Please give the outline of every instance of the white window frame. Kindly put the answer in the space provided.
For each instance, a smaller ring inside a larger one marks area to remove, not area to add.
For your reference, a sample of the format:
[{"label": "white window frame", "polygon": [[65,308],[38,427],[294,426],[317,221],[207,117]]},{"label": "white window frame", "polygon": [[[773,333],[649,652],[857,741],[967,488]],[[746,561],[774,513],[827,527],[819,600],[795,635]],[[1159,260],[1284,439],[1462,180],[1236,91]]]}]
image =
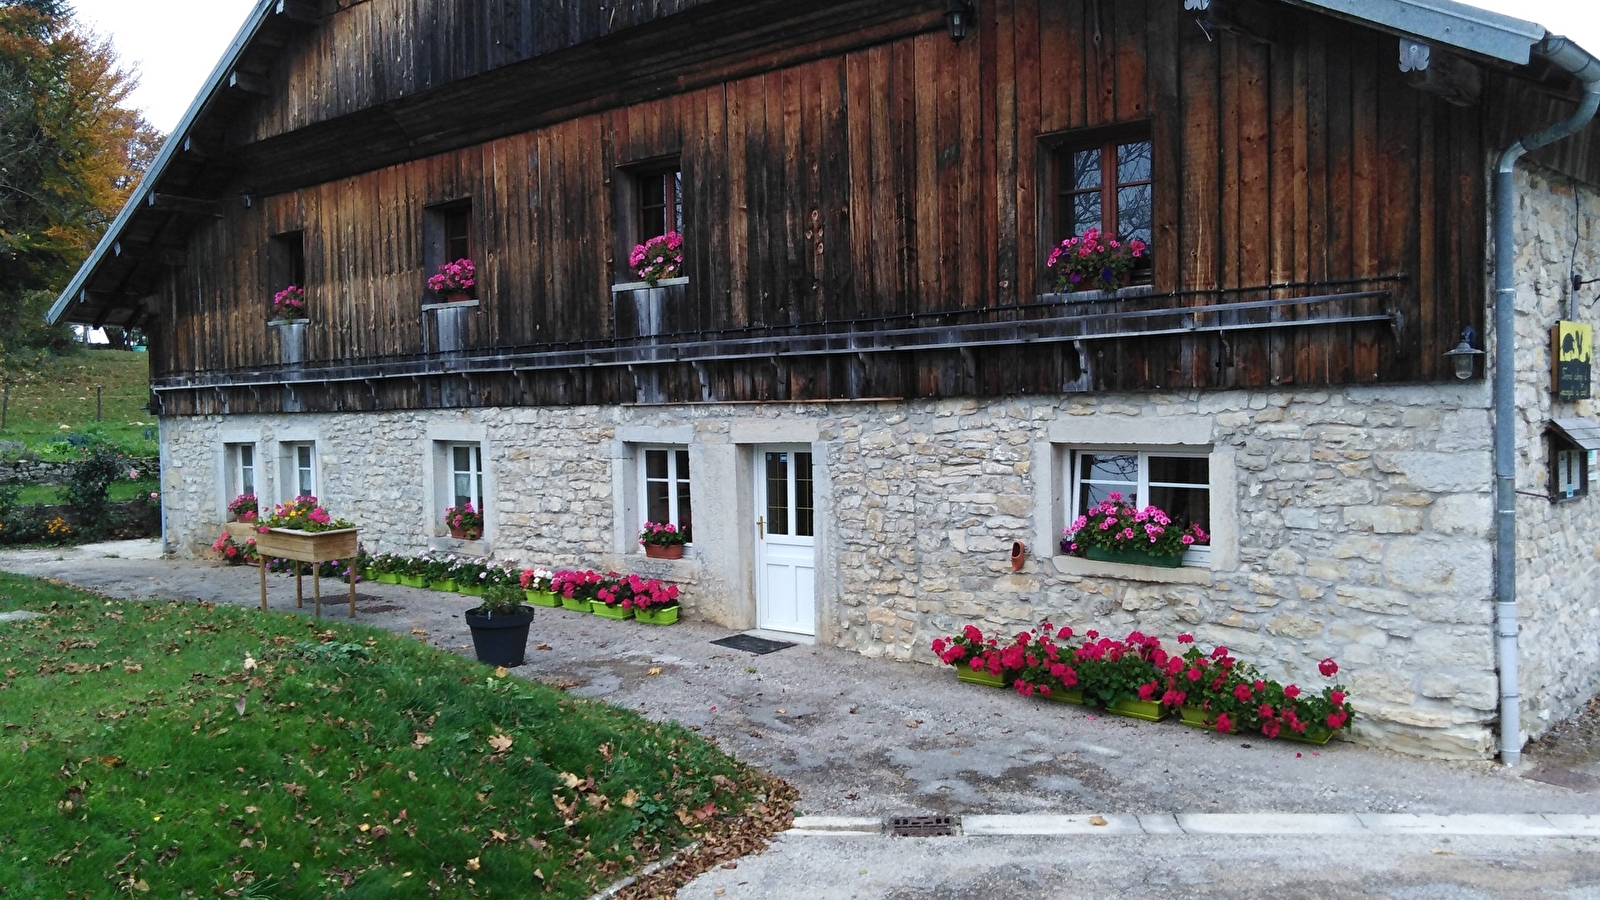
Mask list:
[{"label": "white window frame", "polygon": [[642,530],[645,522],[649,520],[649,486],[653,481],[659,483],[662,479],[650,479],[648,472],[648,457],[651,452],[666,452],[668,464],[668,476],[665,482],[668,486],[668,504],[670,521],[675,524],[679,522],[679,493],[677,489],[680,483],[686,486],[693,504],[693,465],[691,460],[689,473],[681,476],[678,471],[678,452],[689,452],[689,446],[682,444],[648,444],[636,446],[637,521],[634,529],[636,534]]},{"label": "white window frame", "polygon": [[[318,469],[319,455],[316,441],[286,441],[282,446],[281,462],[284,476],[281,480],[284,503],[306,495],[315,496],[320,499],[320,474]],[[301,477],[302,471],[309,472],[310,492],[303,491]],[[302,450],[309,451],[309,467],[303,469],[300,463],[300,454]]]},{"label": "white window frame", "polygon": [[[1209,473],[1211,453],[1207,450],[1184,447],[1164,447],[1117,445],[1074,445],[1061,448],[1064,454],[1064,468],[1067,482],[1065,521],[1071,523],[1080,515],[1083,483],[1078,458],[1080,453],[1099,454],[1138,455],[1139,469],[1136,478],[1134,504],[1141,508],[1149,505],[1149,457],[1171,457],[1208,460],[1207,488],[1213,517],[1216,513],[1214,477]],[[1210,568],[1213,560],[1212,545],[1192,546],[1184,551],[1182,565],[1186,567]],[[1207,522],[1206,527],[1214,543],[1216,527],[1215,522]],[[1169,485],[1174,487],[1194,489],[1197,485]],[[1165,482],[1157,486],[1168,486]]]},{"label": "white window frame", "polygon": [[469,452],[469,466],[465,471],[471,484],[471,493],[468,499],[481,516],[485,511],[485,480],[483,460],[483,447],[481,442],[472,442],[460,441],[441,444],[445,457],[443,467],[448,479],[446,486],[447,510],[456,505],[456,478],[464,471],[456,467],[456,451],[464,449]]},{"label": "white window frame", "polygon": [[[239,442],[228,442],[224,444],[226,472],[224,491],[227,495],[224,502],[231,503],[233,499],[247,493],[254,493],[259,501],[262,497],[262,475],[261,456],[257,444],[251,440]],[[245,483],[245,473],[247,469],[250,473],[250,483],[248,488]],[[252,464],[245,466],[244,457],[248,451]]]}]

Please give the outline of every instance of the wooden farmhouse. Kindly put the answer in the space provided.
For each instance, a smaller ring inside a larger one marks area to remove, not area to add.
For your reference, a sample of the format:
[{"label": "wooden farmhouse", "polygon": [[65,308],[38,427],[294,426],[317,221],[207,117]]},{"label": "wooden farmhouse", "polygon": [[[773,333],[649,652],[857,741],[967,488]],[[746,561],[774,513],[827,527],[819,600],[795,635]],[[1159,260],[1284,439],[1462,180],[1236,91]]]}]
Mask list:
[{"label": "wooden farmhouse", "polygon": [[[930,640],[967,624],[1016,628],[1043,621],[1222,642],[1276,676],[1318,683],[1317,660],[1338,658],[1358,711],[1356,740],[1442,757],[1507,757],[1600,691],[1600,559],[1586,326],[1600,313],[1600,61],[1538,25],[1440,0],[262,0],[121,216],[50,313],[54,320],[148,331],[163,462],[166,545],[196,555],[218,535],[231,497],[314,494],[384,553],[438,549],[540,565],[646,572],[684,585],[686,618],[931,663]],[[1205,531],[1173,568],[1064,552],[1063,529],[1114,490]],[[1119,241],[1118,261],[1074,284],[1057,245],[1093,229]],[[633,248],[668,231],[681,236],[681,265],[641,281]],[[636,538],[647,520],[691,532],[683,560],[646,560]],[[443,512],[468,501],[486,512],[480,541],[451,539]],[[466,258],[476,274],[466,291],[430,290],[439,267]],[[274,297],[294,285],[304,304],[275,323]]]}]

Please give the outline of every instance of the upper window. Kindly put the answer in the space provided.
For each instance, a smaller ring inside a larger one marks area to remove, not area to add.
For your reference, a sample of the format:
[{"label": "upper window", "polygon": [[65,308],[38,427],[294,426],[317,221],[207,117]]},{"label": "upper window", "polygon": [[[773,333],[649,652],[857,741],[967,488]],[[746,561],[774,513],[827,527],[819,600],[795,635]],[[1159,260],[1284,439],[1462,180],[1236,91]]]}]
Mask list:
[{"label": "upper window", "polygon": [[[1070,451],[1070,464],[1072,475],[1070,506],[1066,517],[1070,522],[1116,492],[1139,508],[1150,506],[1161,508],[1181,529],[1198,524],[1209,536],[1211,532],[1209,456],[1205,452],[1154,450],[1086,449]],[[1185,565],[1204,565],[1210,563],[1210,547],[1208,542],[1193,545],[1184,553]]]},{"label": "upper window", "polygon": [[[1055,243],[1093,229],[1126,240],[1140,239],[1153,251],[1153,189],[1152,144],[1147,138],[1124,133],[1118,136],[1083,142],[1072,142],[1061,145],[1054,154],[1055,179]],[[1148,267],[1149,253],[1143,266]]]},{"label": "upper window", "polygon": [[470,503],[481,515],[484,508],[484,485],[482,449],[478,443],[448,445],[451,481],[451,505],[458,508]]},{"label": "upper window", "polygon": [[667,167],[643,170],[637,174],[638,228],[637,242],[642,243],[652,238],[671,232],[681,232],[683,228],[682,173],[677,164]]},{"label": "upper window", "polygon": [[[474,244],[472,232],[472,205],[470,200],[460,200],[428,207],[424,210],[423,261],[427,278],[438,273],[441,266],[465,259],[473,261]],[[428,296],[437,300],[436,292]],[[475,289],[466,292],[476,294]]]},{"label": "upper window", "polygon": [[644,522],[669,523],[676,525],[688,541],[693,541],[689,457],[688,449],[681,447],[645,447],[638,454],[640,468],[639,481],[641,490],[640,509]]},{"label": "upper window", "polygon": [[272,236],[269,247],[269,274],[272,292],[276,293],[290,286],[306,287],[305,241],[303,231],[293,231]]}]

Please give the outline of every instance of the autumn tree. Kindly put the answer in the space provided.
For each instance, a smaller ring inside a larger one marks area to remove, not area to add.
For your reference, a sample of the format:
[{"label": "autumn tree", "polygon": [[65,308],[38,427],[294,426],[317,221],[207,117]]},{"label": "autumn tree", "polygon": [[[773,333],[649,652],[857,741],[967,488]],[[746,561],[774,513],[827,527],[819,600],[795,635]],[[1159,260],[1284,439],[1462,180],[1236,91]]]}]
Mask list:
[{"label": "autumn tree", "polygon": [[44,325],[44,313],[117,214],[158,149],[161,136],[125,103],[136,84],[135,76],[119,68],[112,45],[74,24],[67,0],[0,0],[0,347],[9,365],[37,351],[65,349],[71,341],[68,330]]}]

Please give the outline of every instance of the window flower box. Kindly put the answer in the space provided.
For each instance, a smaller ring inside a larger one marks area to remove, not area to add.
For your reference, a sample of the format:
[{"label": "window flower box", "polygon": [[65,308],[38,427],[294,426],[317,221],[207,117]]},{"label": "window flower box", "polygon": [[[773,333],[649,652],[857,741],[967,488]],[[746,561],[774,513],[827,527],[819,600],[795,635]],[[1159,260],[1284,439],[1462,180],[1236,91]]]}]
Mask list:
[{"label": "window flower box", "polygon": [[634,609],[635,619],[646,624],[664,626],[676,624],[679,620],[680,612],[680,607],[675,604],[668,607],[657,609]]},{"label": "window flower box", "polygon": [[1114,549],[1095,546],[1085,548],[1085,557],[1090,560],[1167,568],[1179,568],[1182,564],[1182,556],[1158,556],[1140,550],[1124,549]]},{"label": "window flower box", "polygon": [[615,620],[626,620],[634,617],[634,611],[630,608],[625,609],[619,606],[610,606],[599,600],[590,601],[591,611],[594,615],[604,618]]}]

